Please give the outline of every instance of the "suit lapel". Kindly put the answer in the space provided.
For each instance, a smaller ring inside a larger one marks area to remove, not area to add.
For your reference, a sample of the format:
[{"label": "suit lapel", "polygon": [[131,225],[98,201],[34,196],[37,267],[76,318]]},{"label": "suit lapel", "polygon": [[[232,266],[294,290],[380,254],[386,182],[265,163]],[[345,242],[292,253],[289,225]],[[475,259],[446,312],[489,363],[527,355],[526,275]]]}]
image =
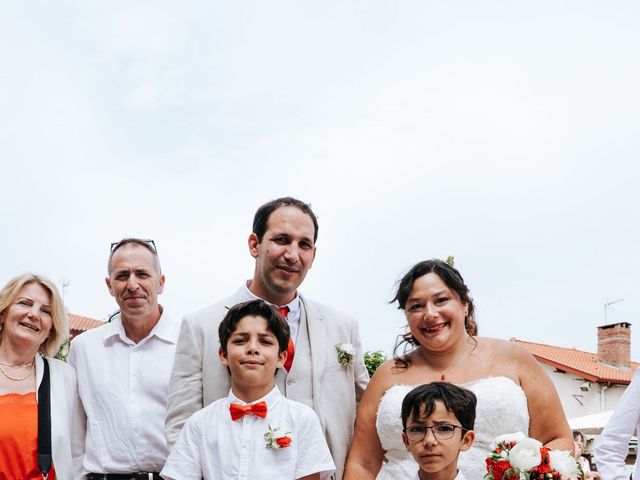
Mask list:
[{"label": "suit lapel", "polygon": [[[303,312],[306,317],[306,321],[308,330],[311,357],[312,371],[312,381],[314,409],[318,412],[323,411],[319,402],[320,397],[319,394],[320,379],[324,373],[326,366],[327,343],[326,328],[326,323],[321,313],[313,302],[308,301],[301,295],[300,295],[304,308]],[[319,415],[323,424],[323,416]]]}]

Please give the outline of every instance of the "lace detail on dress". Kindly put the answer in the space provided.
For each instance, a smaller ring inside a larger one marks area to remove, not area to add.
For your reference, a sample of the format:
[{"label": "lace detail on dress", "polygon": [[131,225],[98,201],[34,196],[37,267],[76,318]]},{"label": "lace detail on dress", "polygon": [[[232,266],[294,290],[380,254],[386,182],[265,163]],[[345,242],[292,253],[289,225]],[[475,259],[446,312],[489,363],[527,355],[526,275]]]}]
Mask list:
[{"label": "lace detail on dress", "polygon": [[[459,470],[467,480],[482,480],[486,472],[484,461],[488,453],[491,442],[498,435],[519,431],[528,434],[529,416],[526,397],[523,390],[508,377],[489,377],[461,385],[475,393],[477,398],[476,419],[474,429],[476,436],[473,446],[467,452],[461,452],[458,464]],[[414,477],[418,467],[411,455],[405,448],[402,439],[401,404],[406,395],[415,386],[403,385],[395,385],[386,391],[382,398],[377,412],[376,427],[382,447],[386,452],[386,460],[376,478],[378,480],[388,480]]]}]

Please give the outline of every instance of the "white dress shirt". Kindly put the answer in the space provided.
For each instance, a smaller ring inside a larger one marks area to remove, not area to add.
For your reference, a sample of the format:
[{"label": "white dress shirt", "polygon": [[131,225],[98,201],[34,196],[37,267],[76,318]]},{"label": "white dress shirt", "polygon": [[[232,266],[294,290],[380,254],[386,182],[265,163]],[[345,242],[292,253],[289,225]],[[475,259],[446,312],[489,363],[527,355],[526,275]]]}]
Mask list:
[{"label": "white dress shirt", "polygon": [[[277,308],[287,306],[289,311],[286,319],[290,329],[290,336],[295,346],[299,329],[301,314],[301,303],[299,295],[296,293],[295,297],[289,304],[283,305],[275,305]],[[246,282],[241,289],[241,294],[243,298],[243,301],[262,300],[266,302],[266,300],[262,299],[254,294],[248,287],[248,282]]]},{"label": "white dress shirt", "polygon": [[[459,469],[458,472],[454,480],[465,480],[465,478],[461,471]],[[415,480],[421,480],[419,474],[420,473],[419,471],[416,473]]]},{"label": "white dress shirt", "polygon": [[141,471],[160,472],[168,455],[164,426],[167,408],[168,385],[179,331],[179,322],[171,320],[164,312],[148,336],[136,344],[127,337],[119,315],[109,323],[81,334],[72,341],[68,362],[75,368],[78,379],[78,391],[85,417],[74,424],[74,462],[83,461],[83,472],[104,473],[129,473]]},{"label": "white dress shirt", "polygon": [[[231,402],[247,405],[230,392],[227,398],[220,399],[192,415],[183,428],[161,474],[166,480],[260,480],[265,479],[292,480],[320,472],[320,479],[328,479],[335,468],[317,416],[313,410],[306,405],[284,398],[275,386],[266,396],[251,403],[265,401],[268,409],[266,417],[262,418],[249,414],[234,421],[229,414]],[[291,444],[285,448],[268,448],[265,436],[270,427],[277,430],[276,437],[285,435],[291,438]]]},{"label": "white dress shirt", "polygon": [[[628,480],[629,476],[626,472],[625,460],[629,452],[629,440],[640,424],[640,367],[636,372],[631,383],[622,395],[616,408],[595,444],[595,460],[598,472],[603,480]],[[640,467],[637,461],[632,475],[636,479],[640,479]]]}]

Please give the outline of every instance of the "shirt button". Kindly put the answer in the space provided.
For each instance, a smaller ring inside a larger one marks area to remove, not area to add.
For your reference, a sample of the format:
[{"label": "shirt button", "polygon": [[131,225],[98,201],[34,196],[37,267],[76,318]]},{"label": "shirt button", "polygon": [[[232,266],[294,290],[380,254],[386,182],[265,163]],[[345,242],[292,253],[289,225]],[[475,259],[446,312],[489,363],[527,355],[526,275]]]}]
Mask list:
[{"label": "shirt button", "polygon": [[295,383],[295,380],[293,379],[288,379],[286,383],[289,385],[291,385]]}]

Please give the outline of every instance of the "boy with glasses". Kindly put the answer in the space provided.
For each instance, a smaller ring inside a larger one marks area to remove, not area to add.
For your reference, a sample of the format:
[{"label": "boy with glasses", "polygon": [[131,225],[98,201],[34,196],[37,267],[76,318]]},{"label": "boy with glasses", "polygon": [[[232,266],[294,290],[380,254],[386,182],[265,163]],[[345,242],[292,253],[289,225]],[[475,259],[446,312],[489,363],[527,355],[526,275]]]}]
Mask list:
[{"label": "boy with glasses", "polygon": [[409,392],[402,402],[401,416],[403,427],[403,442],[420,467],[415,480],[463,480],[462,474],[458,472],[457,463],[459,452],[470,449],[475,436],[473,430],[475,418],[476,400],[475,394],[468,390],[446,382],[435,382],[417,387]]}]

